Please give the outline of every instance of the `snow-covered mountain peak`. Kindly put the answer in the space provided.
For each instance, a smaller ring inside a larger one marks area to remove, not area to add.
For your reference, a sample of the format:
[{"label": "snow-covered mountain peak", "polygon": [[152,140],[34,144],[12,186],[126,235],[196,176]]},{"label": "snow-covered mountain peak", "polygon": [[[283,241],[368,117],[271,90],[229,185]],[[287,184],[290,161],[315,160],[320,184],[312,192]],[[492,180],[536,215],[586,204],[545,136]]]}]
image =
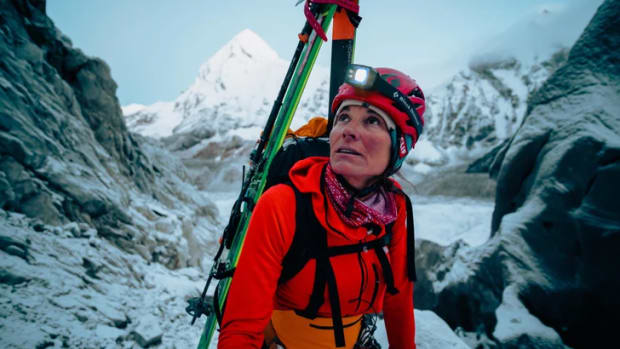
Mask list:
[{"label": "snow-covered mountain peak", "polygon": [[218,134],[229,129],[256,125],[266,115],[270,103],[276,96],[281,78],[286,68],[286,62],[261,38],[251,30],[247,29],[239,33],[221,48],[200,67],[199,73],[193,84],[174,101],[174,109],[181,114],[182,123],[176,127],[175,132],[187,132],[193,130],[208,119]]},{"label": "snow-covered mountain peak", "polygon": [[[125,115],[129,129],[144,135],[158,137],[166,137],[176,134],[192,134],[193,142],[183,142],[184,147],[201,139],[219,135],[223,137],[232,131],[236,134],[243,134],[245,138],[255,139],[268,116],[287,69],[288,62],[280,57],[264,40],[247,28],[239,33],[201,65],[198,75],[190,86],[172,102],[160,102],[144,108],[126,108]],[[329,71],[316,65],[306,87],[307,91],[302,97],[296,117],[291,125],[298,128],[306,120],[313,116],[326,114],[327,109]],[[245,130],[237,133],[238,129]]]},{"label": "snow-covered mountain peak", "polygon": [[250,29],[245,29],[232,38],[228,43],[221,48],[200,67],[198,79],[211,82],[218,77],[220,77],[221,73],[230,70],[228,74],[235,75],[236,71],[240,73],[239,69],[246,64],[251,64],[255,65],[264,62],[279,61],[280,59],[278,55],[263,39]]},{"label": "snow-covered mountain peak", "polygon": [[278,57],[277,53],[271,48],[267,42],[263,40],[260,36],[250,29],[244,29],[231,39],[228,44],[224,47],[222,49],[229,47],[237,48],[244,51],[243,54],[261,57],[267,59],[274,59]]}]

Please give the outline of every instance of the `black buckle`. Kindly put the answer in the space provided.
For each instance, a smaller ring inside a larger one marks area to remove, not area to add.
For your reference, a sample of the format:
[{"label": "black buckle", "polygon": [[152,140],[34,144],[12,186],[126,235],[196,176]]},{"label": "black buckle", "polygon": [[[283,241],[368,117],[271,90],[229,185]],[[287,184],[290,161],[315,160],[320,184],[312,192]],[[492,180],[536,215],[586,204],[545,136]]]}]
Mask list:
[{"label": "black buckle", "polygon": [[187,313],[193,317],[191,324],[193,325],[196,319],[200,318],[203,314],[208,317],[213,311],[212,300],[212,296],[208,296],[203,299],[203,297],[195,297],[191,298],[187,301],[188,305],[185,309]]},{"label": "black buckle", "polygon": [[212,277],[218,280],[223,280],[221,279],[232,277],[236,268],[229,269],[230,265],[230,263],[226,262],[218,262],[211,274]]},{"label": "black buckle", "polygon": [[232,277],[236,268],[229,269],[230,264],[227,262],[223,262],[217,261],[210,274],[201,296],[188,299],[188,305],[185,309],[187,313],[193,317],[191,324],[193,325],[196,319],[203,315],[210,316],[214,311],[213,300],[213,296],[207,296],[206,293],[212,279],[214,278],[218,280],[229,277]]}]

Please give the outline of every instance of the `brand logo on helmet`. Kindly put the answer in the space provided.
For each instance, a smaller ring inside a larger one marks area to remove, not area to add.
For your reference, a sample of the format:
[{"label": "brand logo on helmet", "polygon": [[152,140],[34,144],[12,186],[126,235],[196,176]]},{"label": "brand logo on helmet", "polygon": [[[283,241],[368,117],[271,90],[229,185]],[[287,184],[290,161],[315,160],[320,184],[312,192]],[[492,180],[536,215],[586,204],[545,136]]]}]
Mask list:
[{"label": "brand logo on helmet", "polygon": [[397,75],[395,74],[381,74],[380,76],[394,87],[398,88],[400,86],[401,82]]},{"label": "brand logo on helmet", "polygon": [[399,153],[400,158],[402,158],[406,156],[408,152],[407,147],[406,141],[404,136],[401,136],[400,139],[400,155]]},{"label": "brand logo on helmet", "polygon": [[411,117],[412,114],[417,116],[417,111],[414,109],[412,107],[398,91],[393,92],[393,99],[400,102],[402,107],[405,107],[407,110],[407,112],[410,116],[406,122],[407,124],[411,125],[412,121],[416,126],[416,128],[420,126],[420,123],[417,117]]}]

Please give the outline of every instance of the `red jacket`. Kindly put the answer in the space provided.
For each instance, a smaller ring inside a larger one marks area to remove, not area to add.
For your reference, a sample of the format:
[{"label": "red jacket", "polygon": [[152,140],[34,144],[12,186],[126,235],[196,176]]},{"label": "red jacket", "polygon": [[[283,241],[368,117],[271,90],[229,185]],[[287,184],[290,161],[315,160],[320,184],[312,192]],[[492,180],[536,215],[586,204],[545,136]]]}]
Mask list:
[{"label": "red jacket", "polygon": [[[273,309],[306,309],[314,282],[315,260],[310,260],[300,273],[284,284],[277,285],[282,268],[282,261],[292,242],[295,231],[295,193],[289,185],[276,185],[265,192],[259,200],[252,215],[244,245],[229,293],[219,340],[219,348],[260,348],[263,341],[263,331],[269,320]],[[362,288],[362,302],[358,302],[362,281],[362,273],[357,253],[332,257],[330,261],[335,272],[343,317],[365,313],[374,313],[383,310],[390,348],[407,349],[415,348],[414,339],[415,335],[413,311],[413,283],[407,278],[406,247],[406,210],[404,197],[397,196],[398,217],[393,229],[393,235],[388,254],[394,276],[395,286],[399,291],[395,296],[385,292],[386,287],[381,272],[379,276],[380,285],[373,305],[368,308],[374,292],[375,276],[374,272],[366,272]],[[301,193],[312,193],[312,205],[317,219],[327,231],[328,246],[336,246],[368,241],[383,236],[385,230],[378,235],[369,235],[365,227],[354,228],[343,223],[328,199],[327,218],[332,227],[345,234],[346,238],[330,229],[325,221],[325,210],[323,196],[320,189],[320,174],[329,159],[321,157],[313,157],[298,161],[289,172],[291,180]],[[375,252],[361,253],[367,271],[372,269],[372,263],[381,271],[381,266]],[[319,316],[331,317],[331,306],[326,288],[324,303],[319,310]]]}]

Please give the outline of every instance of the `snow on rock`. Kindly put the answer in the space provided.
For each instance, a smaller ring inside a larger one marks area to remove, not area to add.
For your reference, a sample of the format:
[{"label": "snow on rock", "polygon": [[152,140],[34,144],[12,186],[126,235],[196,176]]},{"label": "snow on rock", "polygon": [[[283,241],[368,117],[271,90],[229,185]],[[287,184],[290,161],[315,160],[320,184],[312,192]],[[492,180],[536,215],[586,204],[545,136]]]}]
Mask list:
[{"label": "snow on rock", "polygon": [[411,154],[406,160],[407,164],[413,165],[421,163],[434,166],[438,166],[446,164],[447,159],[446,155],[439,149],[433,145],[433,143],[422,137],[415,145],[415,150]]},{"label": "snow on rock", "polygon": [[[414,309],[414,315],[416,326],[416,338],[415,336],[416,347],[420,349],[467,349],[469,348],[450,328],[444,321],[433,312]],[[375,337],[382,348],[388,348],[389,344],[383,318],[377,321],[377,329],[375,333]]]},{"label": "snow on rock", "polygon": [[465,349],[469,348],[452,330],[441,318],[431,311],[415,310],[416,328],[416,347],[420,349],[432,349],[436,348],[451,349]]},{"label": "snow on rock", "polygon": [[[135,347],[137,341],[145,345],[159,341],[183,347],[193,347],[201,329],[190,326],[184,311],[186,298],[197,295],[203,282],[203,272],[210,267],[206,256],[213,253],[217,245],[217,233],[222,229],[218,210],[205,194],[196,189],[182,163],[155,141],[127,132],[114,91],[116,87],[105,62],[87,56],[73,47],[46,15],[40,2],[15,1],[0,3],[0,12],[3,22],[0,38],[0,53],[3,58],[0,73],[2,116],[0,120],[0,205],[0,329],[3,346],[11,348],[74,347]],[[156,318],[160,331],[139,319]]]},{"label": "snow on rock", "polygon": [[481,245],[488,240],[490,233],[491,216],[493,211],[493,203],[489,200],[466,198],[423,197],[413,194],[412,199],[414,204],[415,218],[414,222],[416,235],[416,239],[422,239],[430,241],[446,246],[461,240],[472,246]]},{"label": "snow on rock", "polygon": [[[187,298],[198,295],[204,281],[200,272],[193,268],[171,271],[156,263],[149,263],[139,256],[128,254],[99,236],[77,238],[64,228],[41,224],[23,215],[0,210],[0,238],[2,250],[0,254],[0,270],[4,271],[0,283],[0,292],[3,296],[0,305],[0,326],[3,344],[6,348],[65,347],[107,347],[132,348],[137,344],[143,347],[160,342],[167,346],[195,347],[201,328],[189,326],[189,316],[184,313],[184,303]],[[11,252],[10,246],[14,246],[13,250],[26,251],[21,253]]]},{"label": "snow on rock", "polygon": [[141,110],[145,108],[146,106],[141,104],[133,103],[125,106],[121,106],[122,111],[123,115],[127,115],[136,113]]},{"label": "snow on rock", "polygon": [[181,122],[182,118],[180,114],[175,111],[173,103],[169,102],[158,102],[149,106],[142,106],[141,108],[123,107],[123,115],[131,115],[126,118],[127,126],[134,132],[147,136],[159,138],[170,135],[171,130]]},{"label": "snow on rock", "polygon": [[142,317],[138,320],[138,324],[136,327],[131,333],[137,343],[143,348],[147,348],[154,345],[161,344],[163,335],[162,328],[158,325],[162,318],[150,315]]},{"label": "snow on rock", "polygon": [[493,336],[503,343],[513,344],[516,346],[524,346],[531,347],[543,343],[546,347],[561,348],[569,348],[564,345],[558,333],[551,328],[546,326],[537,318],[531,314],[518,298],[518,292],[515,285],[511,285],[504,290],[502,297],[502,302],[496,310],[497,323],[493,332]]}]

